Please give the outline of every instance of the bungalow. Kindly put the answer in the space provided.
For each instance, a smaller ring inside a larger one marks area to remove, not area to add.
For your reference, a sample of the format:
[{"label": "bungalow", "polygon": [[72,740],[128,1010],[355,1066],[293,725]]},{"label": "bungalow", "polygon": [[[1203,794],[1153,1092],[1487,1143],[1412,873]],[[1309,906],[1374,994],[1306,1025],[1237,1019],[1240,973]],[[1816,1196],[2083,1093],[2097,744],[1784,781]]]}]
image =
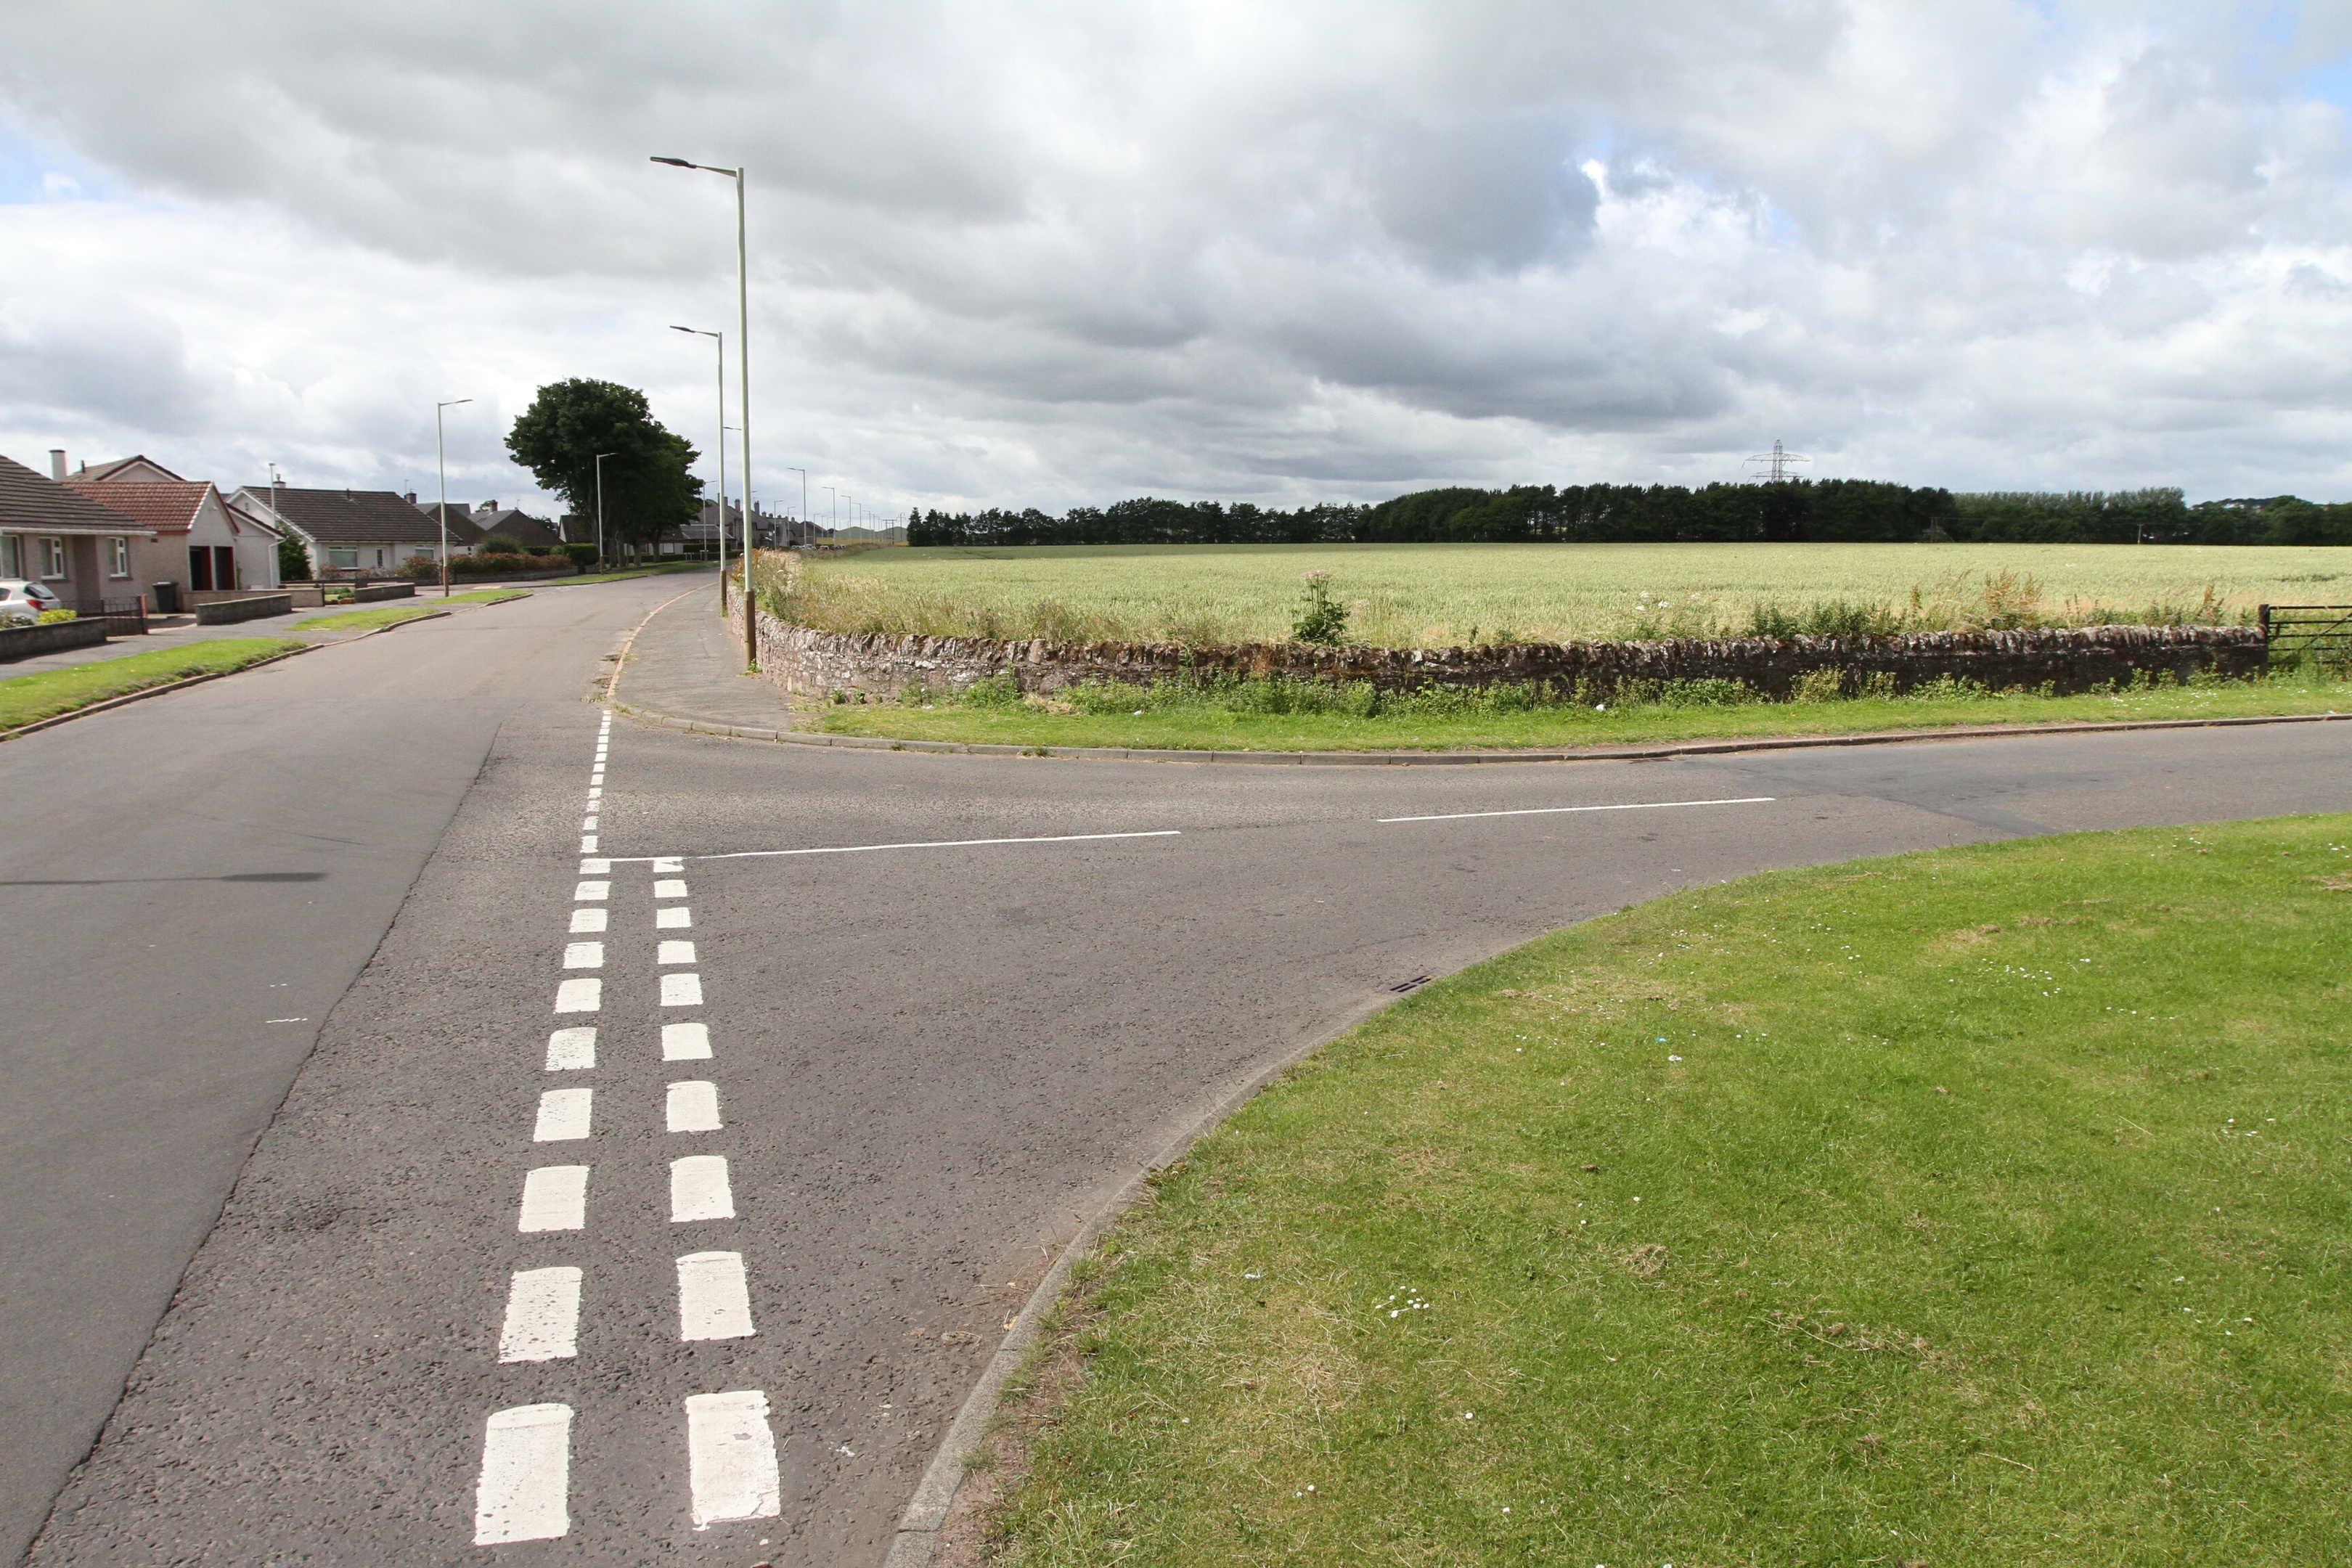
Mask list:
[{"label": "bungalow", "polygon": [[[465,542],[469,550],[482,539],[494,534],[512,540],[522,546],[552,550],[564,543],[564,536],[557,526],[515,508],[503,508],[493,499],[468,509],[462,503],[452,503],[449,512],[452,550],[457,554],[463,527]],[[405,498],[437,523],[440,504],[436,501],[419,501],[413,491]]]},{"label": "bungalow", "polygon": [[[263,485],[240,488],[232,502],[302,543],[313,576],[395,573],[414,558],[436,559],[441,537],[438,523],[394,491],[304,489]],[[459,512],[453,507],[450,522],[452,554],[470,546],[458,534]]]},{"label": "bungalow", "polygon": [[[133,569],[132,546],[148,542],[148,532],[139,522],[105,504],[21,464],[0,456],[0,576],[40,581],[58,593],[65,605],[89,614],[101,613],[106,601],[133,598],[141,591]],[[62,470],[63,454],[55,454],[52,468]]]},{"label": "bungalow", "polygon": [[173,581],[194,595],[222,595],[278,587],[278,533],[262,520],[228,504],[210,482],[186,480],[142,457],[81,468],[65,480],[67,487],[141,523],[146,533],[131,546],[133,582],[142,588],[157,582]]}]

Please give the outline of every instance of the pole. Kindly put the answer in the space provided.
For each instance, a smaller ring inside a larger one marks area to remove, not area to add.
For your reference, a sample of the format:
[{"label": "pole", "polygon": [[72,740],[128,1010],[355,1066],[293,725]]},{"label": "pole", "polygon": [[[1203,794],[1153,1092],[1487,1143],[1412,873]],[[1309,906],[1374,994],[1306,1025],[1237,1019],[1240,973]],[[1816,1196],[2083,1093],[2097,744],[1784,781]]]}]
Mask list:
[{"label": "pole", "polygon": [[[451,591],[448,539],[446,518],[446,447],[444,412],[446,407],[470,403],[471,398],[445,401],[436,405],[436,462],[439,477],[439,556],[441,585],[445,599],[448,598]],[[324,605],[324,592],[322,587],[320,603]]]},{"label": "pole", "polygon": [[748,669],[759,668],[755,601],[753,595],[750,499],[752,488],[749,405],[747,228],[746,224],[746,170],[740,167],[735,172],[738,205],[739,360],[740,425],[742,442],[742,471],[746,500],[746,534],[742,570],[742,601],[745,605],[745,658]]},{"label": "pole", "polygon": [[604,560],[604,500],[602,478],[602,463],[605,458],[617,454],[609,452],[595,455],[594,463],[597,501],[597,531],[598,558],[601,564]]},{"label": "pole", "polygon": [[808,538],[806,509],[807,473],[804,468],[788,468],[787,471],[798,472],[802,478],[803,497],[799,518],[803,532],[803,542],[813,544],[813,541]]}]

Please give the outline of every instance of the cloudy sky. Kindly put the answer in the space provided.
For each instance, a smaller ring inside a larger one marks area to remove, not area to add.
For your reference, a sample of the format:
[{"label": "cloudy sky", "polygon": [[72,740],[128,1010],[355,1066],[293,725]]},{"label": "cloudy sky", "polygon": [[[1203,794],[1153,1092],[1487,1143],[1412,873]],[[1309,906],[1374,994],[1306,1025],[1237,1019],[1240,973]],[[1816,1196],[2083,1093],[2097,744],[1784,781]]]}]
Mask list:
[{"label": "cloudy sky", "polygon": [[32,464],[143,451],[194,477],[433,490],[435,401],[449,397],[452,498],[540,501],[501,440],[540,383],[581,374],[645,387],[662,418],[709,454],[718,426],[710,344],[667,327],[734,328],[732,187],[646,161],[665,153],[750,168],[754,485],[763,504],[828,511],[827,485],[873,509],[1100,502],[1139,493],[1280,503],[1377,498],[1433,484],[1729,479],[1776,437],[1814,458],[1810,471],[1978,489],[2183,485],[2191,495],[2352,496],[2352,6],[1913,0],[1533,0],[1513,3],[609,4],[8,0],[0,68],[0,451]]}]

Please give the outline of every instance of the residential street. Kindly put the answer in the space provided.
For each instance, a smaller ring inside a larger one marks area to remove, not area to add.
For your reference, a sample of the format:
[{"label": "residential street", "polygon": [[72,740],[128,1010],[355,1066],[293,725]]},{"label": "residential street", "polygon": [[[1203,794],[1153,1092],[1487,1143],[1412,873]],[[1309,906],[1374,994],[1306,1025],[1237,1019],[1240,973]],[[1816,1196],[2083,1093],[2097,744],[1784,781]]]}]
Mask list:
[{"label": "residential street", "polygon": [[916,1478],[1054,1249],[1171,1135],[1265,1066],[1393,1000],[1391,989],[1633,901],[1762,869],[2020,835],[2352,808],[2352,723],[1771,751],[1676,762],[1410,768],[1205,766],[897,753],[710,739],[610,719],[593,697],[607,655],[649,613],[642,668],[684,670],[708,637],[708,580],[658,578],[552,592],[319,652],[0,745],[15,828],[0,845],[0,987],[11,1003],[1,1054],[0,1561],[64,1563],[880,1563]]}]

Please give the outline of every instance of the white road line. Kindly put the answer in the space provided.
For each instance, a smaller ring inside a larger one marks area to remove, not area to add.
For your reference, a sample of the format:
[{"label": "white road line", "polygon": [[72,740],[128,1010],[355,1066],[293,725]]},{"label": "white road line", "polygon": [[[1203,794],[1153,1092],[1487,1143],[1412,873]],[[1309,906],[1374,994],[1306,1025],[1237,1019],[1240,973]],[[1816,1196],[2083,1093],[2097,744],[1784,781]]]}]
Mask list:
[{"label": "white road line", "polygon": [[690,910],[686,907],[659,908],[656,911],[656,929],[690,929],[693,923]]},{"label": "white road line", "polygon": [[527,1233],[583,1229],[584,1223],[584,1198],[590,1167],[582,1165],[540,1167],[526,1173],[518,1231]]},{"label": "white road line", "polygon": [[558,1539],[568,1531],[568,1457],[572,1408],[561,1404],[542,1404],[499,1410],[488,1417],[481,1470],[477,1494],[475,1544]]},{"label": "white road line", "polygon": [[601,980],[594,978],[567,979],[560,983],[554,1010],[558,1014],[594,1012],[601,1009]]},{"label": "white road line", "polygon": [[694,857],[700,860],[842,854],[882,851],[1129,839],[1182,836],[1181,830],[1154,830],[1150,831],[950,841],[915,842],[762,851],[751,851]]},{"label": "white road line", "polygon": [[653,874],[677,874],[683,872],[683,857],[655,857],[650,858],[650,869]]},{"label": "white road line", "polygon": [[707,1025],[700,1022],[666,1025],[662,1026],[663,1060],[667,1061],[711,1058],[712,1054]]},{"label": "white road line", "polygon": [[688,1415],[692,1526],[698,1531],[720,1521],[778,1517],[781,1511],[781,1493],[774,1441],[768,1423],[769,1405],[765,1393],[754,1390],[688,1396],[685,1403]]},{"label": "white road line", "polygon": [[721,1127],[716,1085],[709,1081],[678,1081],[668,1084],[667,1094],[667,1130],[673,1133],[717,1131]]},{"label": "white road line", "polygon": [[667,879],[656,880],[654,885],[654,896],[656,900],[681,899],[688,896],[687,885],[683,879]]},{"label": "white road line", "polygon": [[695,944],[691,940],[664,940],[657,943],[657,965],[691,964],[697,962]]},{"label": "white road line", "polygon": [[611,885],[609,880],[583,880],[576,883],[574,896],[575,901],[600,901],[609,898]]},{"label": "white road line", "polygon": [[600,933],[608,930],[608,910],[597,907],[574,908],[572,913],[569,929],[572,933]]},{"label": "white road line", "polygon": [[610,858],[583,858],[580,864],[577,874],[582,877],[604,877],[610,875],[613,862]]},{"label": "white road line", "polygon": [[590,1136],[593,1089],[587,1088],[548,1089],[541,1093],[533,1133],[534,1142],[581,1140]]},{"label": "white road line", "polygon": [[582,835],[579,847],[582,853],[593,853],[599,847],[599,839],[595,834]]},{"label": "white road line", "polygon": [[587,793],[587,798],[593,809],[594,805],[601,797],[603,792],[601,787],[592,786]]},{"label": "white road line", "polygon": [[573,942],[566,944],[563,959],[563,967],[567,969],[598,969],[603,967],[604,960],[604,944],[600,942]]},{"label": "white road line", "polygon": [[699,973],[670,973],[660,976],[660,1005],[664,1006],[700,1005],[704,1001]]},{"label": "white road line", "polygon": [[575,1357],[583,1270],[575,1267],[553,1267],[518,1271],[512,1277],[499,1349],[499,1363],[538,1362]]},{"label": "white road line", "polygon": [[677,1258],[677,1263],[681,1341],[709,1341],[751,1337],[755,1332],[751,1318],[745,1267],[741,1254],[734,1252],[703,1252]]},{"label": "white road line", "polygon": [[1538,815],[1568,814],[1770,803],[1778,797],[1736,797],[1736,798],[1504,810],[1408,816],[1375,820],[1382,824],[1403,823]]},{"label": "white road line", "polygon": [[684,1223],[735,1217],[726,1157],[720,1156],[689,1156],[671,1162],[671,1222]]},{"label": "white road line", "polygon": [[581,826],[582,831],[585,833],[596,831],[599,826],[599,819],[594,814],[583,817]]},{"label": "white road line", "polygon": [[553,1030],[549,1038],[545,1058],[545,1070],[554,1071],[591,1069],[595,1066],[596,1029],[592,1026],[571,1026]]}]

